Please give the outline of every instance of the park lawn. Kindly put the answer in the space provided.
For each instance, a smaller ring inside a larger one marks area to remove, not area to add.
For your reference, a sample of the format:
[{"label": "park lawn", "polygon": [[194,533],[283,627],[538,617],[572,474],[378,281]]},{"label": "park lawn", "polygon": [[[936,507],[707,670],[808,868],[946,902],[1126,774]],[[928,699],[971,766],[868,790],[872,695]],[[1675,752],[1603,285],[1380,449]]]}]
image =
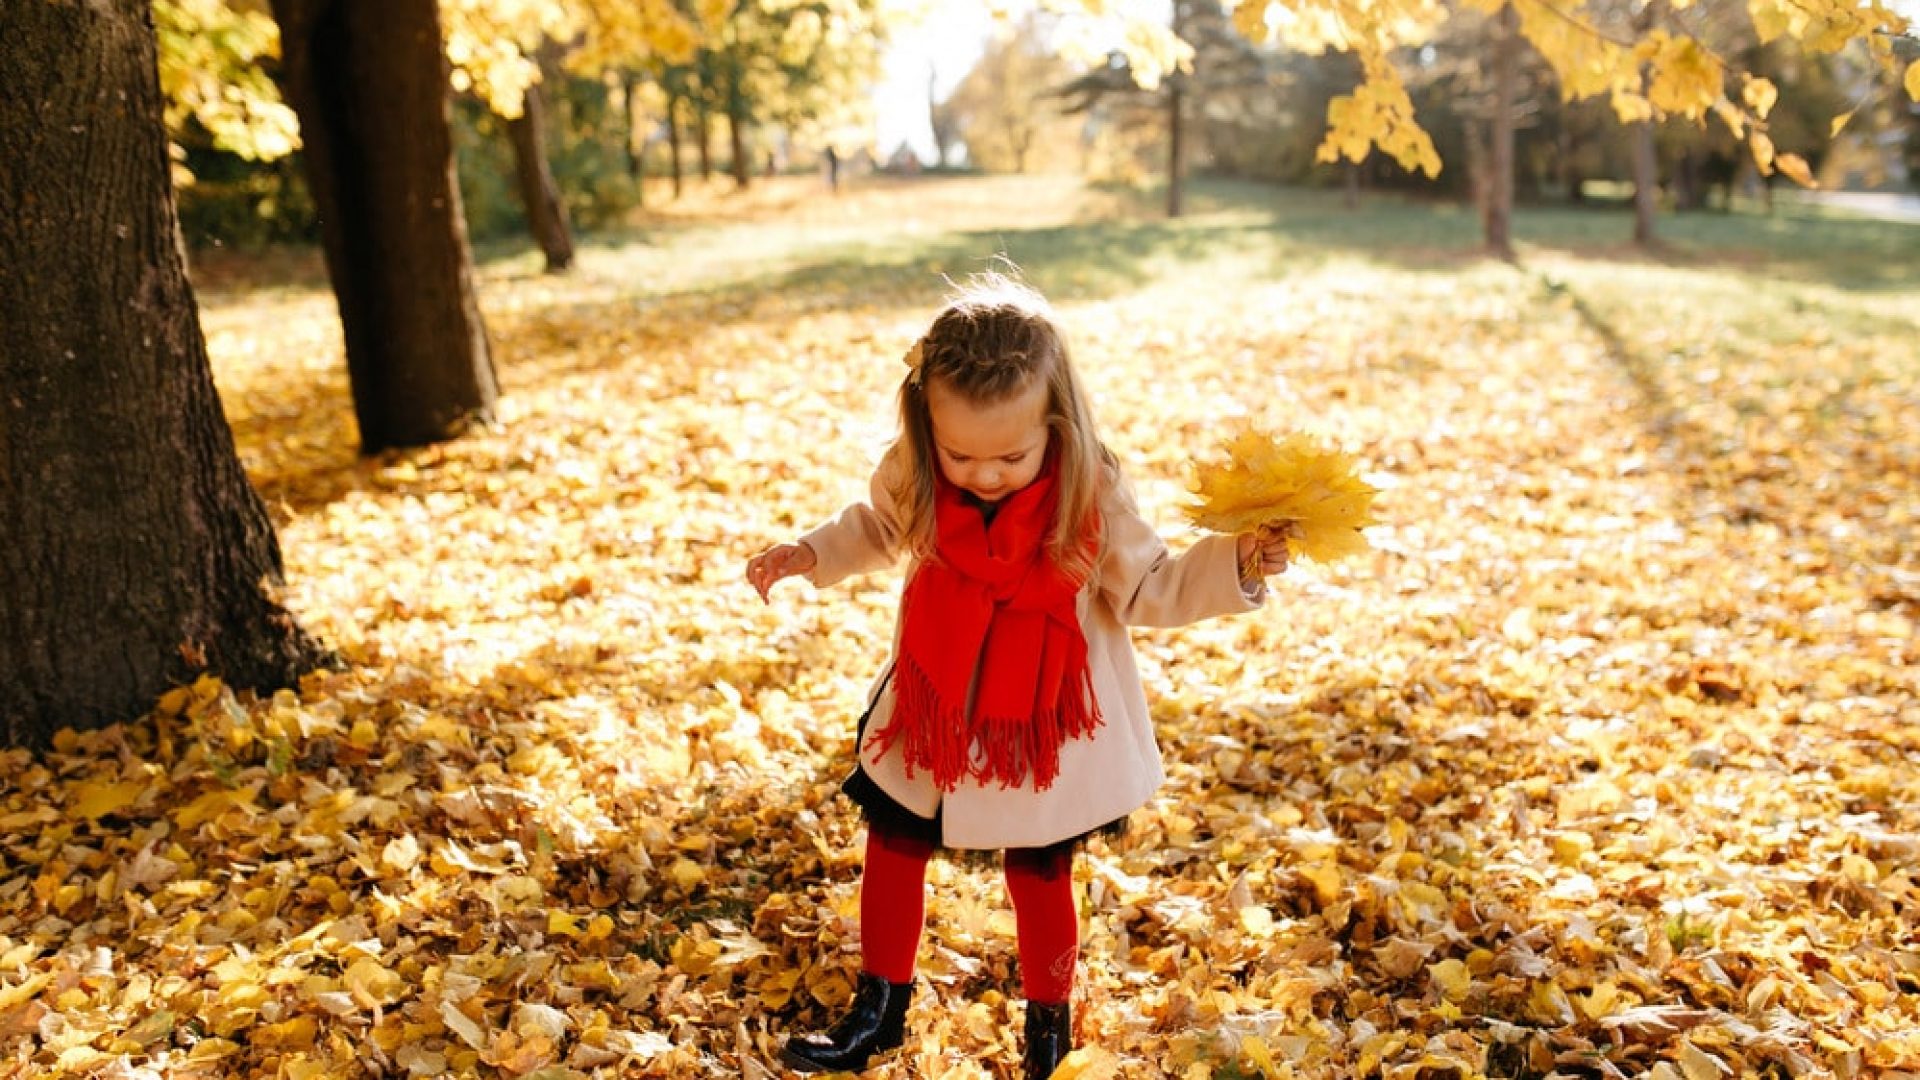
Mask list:
[{"label": "park lawn", "polygon": [[[884,656],[899,580],[883,574],[823,593],[789,582],[764,607],[740,578],[743,559],[858,498],[888,436],[900,358],[955,278],[1007,254],[1056,300],[1109,441],[1176,550],[1189,463],[1213,452],[1230,416],[1310,430],[1360,456],[1383,491],[1368,556],[1289,571],[1261,613],[1136,635],[1170,780],[1124,838],[1093,842],[1078,866],[1085,928],[1076,1077],[1659,1074],[1920,1072],[1920,710],[1916,694],[1920,492],[1920,227],[1793,211],[1668,219],[1661,252],[1636,254],[1617,211],[1522,210],[1519,266],[1480,257],[1471,213],[1377,196],[1349,212],[1336,194],[1202,184],[1178,223],[1133,196],[1046,177],[871,182],[836,199],[794,180],[644,219],[619,236],[586,238],[574,273],[549,278],[521,251],[486,260],[479,284],[505,390],[500,427],[430,450],[357,459],[336,322],[310,256],[205,263],[202,320],[243,459],[281,526],[288,606],[345,664],[265,703],[204,683],[166,700],[153,719],[7,759],[0,957],[0,1062],[81,1072],[130,1067],[180,1075],[372,1075],[371,1061],[424,1074],[766,1076],[785,1034],[823,1024],[846,997],[856,965],[857,818],[836,793],[862,697]],[[910,1044],[874,1076],[982,1078],[1016,1068],[1020,1012],[1010,913],[991,865],[936,862]]]}]

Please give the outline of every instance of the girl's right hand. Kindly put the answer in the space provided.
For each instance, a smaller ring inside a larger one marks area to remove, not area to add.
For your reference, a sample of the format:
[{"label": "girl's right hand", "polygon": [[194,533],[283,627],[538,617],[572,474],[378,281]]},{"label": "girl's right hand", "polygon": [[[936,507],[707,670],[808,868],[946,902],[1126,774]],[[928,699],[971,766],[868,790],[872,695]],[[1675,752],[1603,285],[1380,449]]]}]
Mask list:
[{"label": "girl's right hand", "polygon": [[769,592],[772,586],[783,578],[808,573],[817,566],[817,557],[813,549],[805,544],[788,543],[775,546],[749,559],[746,571],[747,580],[757,591],[764,602],[769,602]]}]

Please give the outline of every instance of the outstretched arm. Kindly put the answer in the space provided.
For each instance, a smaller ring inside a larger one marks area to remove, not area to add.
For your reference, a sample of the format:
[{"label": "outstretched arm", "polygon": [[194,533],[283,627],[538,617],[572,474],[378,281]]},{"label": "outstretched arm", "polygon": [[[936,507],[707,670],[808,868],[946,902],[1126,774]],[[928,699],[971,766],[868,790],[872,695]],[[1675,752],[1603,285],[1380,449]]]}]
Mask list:
[{"label": "outstretched arm", "polygon": [[1140,626],[1180,626],[1214,616],[1256,610],[1264,601],[1266,592],[1263,578],[1242,579],[1242,538],[1216,534],[1201,537],[1181,555],[1174,557],[1154,528],[1142,516],[1129,489],[1116,476],[1102,504],[1103,520],[1102,553],[1096,581],[1122,624]]},{"label": "outstretched arm", "polygon": [[817,564],[817,557],[812,548],[802,542],[781,544],[755,555],[747,563],[746,578],[765,602],[769,602],[769,591],[774,584],[787,577],[810,572]]},{"label": "outstretched arm", "polygon": [[765,600],[773,584],[788,576],[804,575],[817,587],[826,587],[854,575],[885,568],[896,560],[902,533],[891,492],[896,475],[902,469],[896,449],[888,451],[870,480],[870,500],[849,504],[833,518],[803,535],[796,542],[778,545],[753,557],[748,563],[747,578]]}]

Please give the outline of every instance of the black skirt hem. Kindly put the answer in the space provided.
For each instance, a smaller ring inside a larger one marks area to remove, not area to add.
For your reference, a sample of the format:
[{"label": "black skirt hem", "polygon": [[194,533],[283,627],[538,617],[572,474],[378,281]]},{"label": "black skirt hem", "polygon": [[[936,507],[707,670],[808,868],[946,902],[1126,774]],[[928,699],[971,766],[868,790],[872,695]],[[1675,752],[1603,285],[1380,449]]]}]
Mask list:
[{"label": "black skirt hem", "polygon": [[[950,852],[985,852],[1004,849],[967,849],[949,848],[944,842],[943,807],[937,807],[934,818],[926,818],[905,807],[881,788],[866,771],[859,759],[859,749],[874,708],[887,683],[884,679],[858,722],[855,739],[855,763],[853,771],[841,785],[842,792],[860,808],[870,828],[929,843],[938,850]],[[1116,839],[1127,831],[1129,816],[1124,815],[1115,820],[1059,841],[1028,850],[1049,850],[1059,848],[1076,848],[1090,838]]]}]

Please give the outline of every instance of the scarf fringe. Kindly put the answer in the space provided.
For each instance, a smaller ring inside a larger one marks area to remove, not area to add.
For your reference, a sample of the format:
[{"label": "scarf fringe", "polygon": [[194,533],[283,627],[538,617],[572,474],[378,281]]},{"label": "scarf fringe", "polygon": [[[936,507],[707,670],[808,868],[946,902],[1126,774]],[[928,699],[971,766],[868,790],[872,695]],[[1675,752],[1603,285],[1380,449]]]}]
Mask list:
[{"label": "scarf fringe", "polygon": [[967,726],[961,708],[944,705],[926,673],[904,656],[897,664],[894,679],[895,703],[887,724],[875,732],[876,745],[884,752],[897,742],[901,747],[909,779],[917,766],[931,771],[942,791],[952,791],[967,770]]},{"label": "scarf fringe", "polygon": [[[1022,785],[1031,775],[1034,791],[1047,791],[1059,774],[1059,749],[1067,740],[1090,736],[1102,722],[1089,674],[1084,673],[1072,691],[1062,693],[1059,704],[1027,716],[975,717],[970,723],[957,708],[943,707],[926,673],[904,657],[896,667],[894,709],[887,723],[875,732],[875,742],[882,752],[899,743],[909,779],[918,767],[930,771],[940,791],[953,792],[962,778],[971,777],[982,784],[997,783],[1005,789]],[[977,744],[984,750],[979,766],[972,765],[972,748]]]}]

